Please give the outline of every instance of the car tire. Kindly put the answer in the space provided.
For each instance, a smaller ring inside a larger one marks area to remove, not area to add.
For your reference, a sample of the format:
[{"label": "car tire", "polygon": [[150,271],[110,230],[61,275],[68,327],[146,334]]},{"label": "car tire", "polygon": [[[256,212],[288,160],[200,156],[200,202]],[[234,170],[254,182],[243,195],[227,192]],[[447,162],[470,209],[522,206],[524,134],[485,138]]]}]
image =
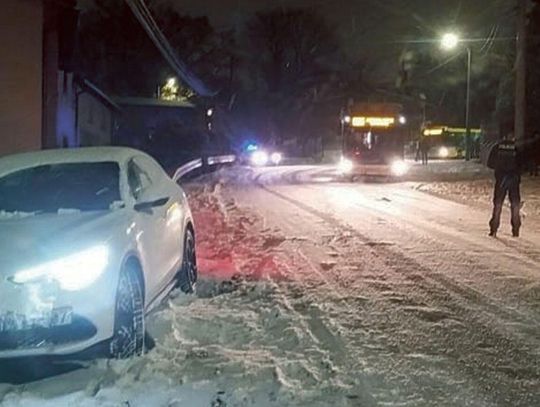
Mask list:
[{"label": "car tire", "polygon": [[110,357],[116,359],[126,359],[135,356],[139,356],[143,353],[145,338],[144,303],[143,285],[139,275],[133,267],[124,266],[120,274],[116,298],[114,331],[110,346]]},{"label": "car tire", "polygon": [[196,252],[194,233],[190,230],[187,229],[184,240],[184,251],[181,269],[178,276],[178,285],[182,292],[189,294],[193,293],[195,284],[198,276]]}]

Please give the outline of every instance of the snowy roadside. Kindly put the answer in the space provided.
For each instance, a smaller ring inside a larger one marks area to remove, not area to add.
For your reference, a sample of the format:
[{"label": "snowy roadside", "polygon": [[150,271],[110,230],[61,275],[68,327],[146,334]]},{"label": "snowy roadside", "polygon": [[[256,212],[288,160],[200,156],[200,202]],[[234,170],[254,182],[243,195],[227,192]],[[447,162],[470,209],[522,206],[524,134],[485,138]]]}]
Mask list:
[{"label": "snowy roadside", "polygon": [[[490,177],[485,179],[480,179],[463,181],[441,182],[436,181],[434,182],[414,184],[415,189],[432,194],[461,203],[471,205],[485,209],[491,208],[491,204],[493,191],[493,181]],[[522,183],[523,215],[538,218],[540,217],[540,178],[524,177]]]},{"label": "snowy roadside", "polygon": [[[317,350],[327,352],[338,386],[332,386],[315,400],[328,400],[327,405],[340,405],[346,393],[352,405],[417,406],[447,405],[452,406],[499,406],[502,400],[512,400],[514,405],[537,405],[534,389],[539,376],[535,358],[537,346],[536,325],[538,283],[536,252],[523,247],[509,248],[512,267],[501,254],[499,243],[476,234],[462,233],[456,214],[462,213],[462,206],[407,190],[404,185],[379,185],[340,183],[316,184],[321,174],[319,169],[291,167],[256,171],[248,175],[240,171],[227,171],[219,176],[227,180],[222,192],[224,196],[235,200],[245,213],[255,213],[283,239],[276,254],[277,259],[284,258],[283,267],[284,280],[274,280],[276,289],[281,291],[292,309],[299,313],[298,325],[318,342]],[[448,217],[432,217],[430,206],[440,207]],[[451,254],[451,256],[433,256],[433,252]],[[493,256],[492,250],[499,250],[499,256]]]}]

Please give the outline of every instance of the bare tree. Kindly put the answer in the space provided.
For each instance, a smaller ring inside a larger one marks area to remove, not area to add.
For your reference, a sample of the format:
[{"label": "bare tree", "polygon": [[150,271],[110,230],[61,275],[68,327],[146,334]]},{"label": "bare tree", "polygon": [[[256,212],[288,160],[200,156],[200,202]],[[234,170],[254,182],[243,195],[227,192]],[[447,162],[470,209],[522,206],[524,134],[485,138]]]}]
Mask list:
[{"label": "bare tree", "polygon": [[249,103],[256,104],[260,123],[265,122],[264,132],[275,135],[280,140],[304,135],[314,136],[319,132],[315,123],[321,116],[317,116],[315,111],[334,88],[333,82],[336,78],[338,48],[334,33],[324,18],[310,9],[276,9],[271,11],[256,14],[248,23],[246,31],[248,41],[244,57],[246,62],[246,74],[249,83],[246,87],[250,92]]}]

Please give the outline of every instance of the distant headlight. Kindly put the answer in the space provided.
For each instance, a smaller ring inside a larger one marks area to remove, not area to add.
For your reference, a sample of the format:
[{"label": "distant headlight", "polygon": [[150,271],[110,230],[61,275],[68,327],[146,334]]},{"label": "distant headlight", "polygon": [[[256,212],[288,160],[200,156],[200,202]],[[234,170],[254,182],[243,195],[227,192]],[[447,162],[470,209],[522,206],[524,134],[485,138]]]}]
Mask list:
[{"label": "distant headlight", "polygon": [[275,165],[279,165],[282,160],[282,154],[278,152],[275,152],[271,154],[270,158],[271,162]]},{"label": "distant headlight", "polygon": [[403,176],[408,172],[409,168],[407,164],[404,161],[400,160],[395,160],[391,165],[391,171],[393,175],[399,177]]},{"label": "distant headlight", "polygon": [[255,151],[251,156],[251,163],[257,166],[265,166],[268,164],[269,158],[268,154],[264,151]]},{"label": "distant headlight", "polygon": [[69,291],[77,291],[86,288],[95,282],[104,272],[108,264],[109,257],[108,248],[104,246],[96,246],[96,247],[50,262],[46,263],[30,269],[19,271],[12,277],[11,281],[17,284],[38,283],[44,280],[53,280],[57,282],[62,289]]},{"label": "distant headlight", "polygon": [[338,169],[340,173],[345,174],[350,173],[353,169],[354,166],[352,161],[343,157],[342,157],[338,165]]},{"label": "distant headlight", "polygon": [[449,156],[449,152],[448,148],[445,147],[441,147],[439,150],[439,157],[444,158],[448,158]]}]

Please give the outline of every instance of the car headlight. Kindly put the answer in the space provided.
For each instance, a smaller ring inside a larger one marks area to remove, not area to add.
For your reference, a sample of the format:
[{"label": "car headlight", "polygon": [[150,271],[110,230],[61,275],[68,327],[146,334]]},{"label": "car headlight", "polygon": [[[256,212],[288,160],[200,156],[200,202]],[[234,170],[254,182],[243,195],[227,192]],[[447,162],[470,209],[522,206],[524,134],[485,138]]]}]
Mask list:
[{"label": "car headlight", "polygon": [[254,165],[259,166],[264,166],[268,164],[269,158],[268,153],[264,151],[254,151],[251,157],[251,161]]},{"label": "car headlight", "polygon": [[12,282],[18,284],[37,283],[44,280],[53,280],[57,282],[62,289],[69,291],[77,291],[86,288],[96,281],[104,272],[108,264],[109,257],[108,248],[105,246],[97,246],[90,249],[53,261],[28,269],[17,272],[11,279]]},{"label": "car headlight", "polygon": [[271,154],[270,158],[271,162],[275,165],[279,165],[282,160],[282,154],[278,152],[275,152]]},{"label": "car headlight", "polygon": [[338,169],[340,173],[344,174],[349,173],[352,171],[354,166],[352,161],[343,157],[342,157],[338,165]]},{"label": "car headlight", "polygon": [[445,147],[441,147],[439,150],[439,157],[444,158],[448,158],[449,156],[449,152],[448,148]]},{"label": "car headlight", "polygon": [[396,176],[400,177],[406,174],[407,173],[409,168],[407,164],[402,160],[395,160],[391,165],[391,171],[394,176]]}]

